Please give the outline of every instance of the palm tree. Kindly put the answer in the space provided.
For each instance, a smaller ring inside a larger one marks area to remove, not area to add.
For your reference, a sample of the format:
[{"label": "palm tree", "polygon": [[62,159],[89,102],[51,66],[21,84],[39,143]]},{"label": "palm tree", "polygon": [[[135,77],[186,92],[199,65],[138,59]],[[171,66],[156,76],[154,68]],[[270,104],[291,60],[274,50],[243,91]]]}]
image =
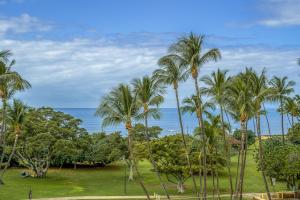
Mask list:
[{"label": "palm tree", "polygon": [[179,56],[184,62],[189,72],[194,80],[197,99],[198,103],[197,102],[198,107],[197,112],[198,124],[201,130],[204,143],[203,148],[203,165],[204,169],[203,173],[204,179],[203,198],[206,199],[207,193],[206,189],[207,187],[206,181],[207,177],[206,160],[206,140],[204,132],[203,119],[201,107],[201,99],[199,87],[198,82],[198,77],[200,69],[202,66],[210,61],[216,61],[222,57],[218,49],[214,48],[204,53],[202,53],[204,40],[205,36],[201,36],[191,33],[190,35],[179,38],[178,42],[172,45],[169,50]]},{"label": "palm tree", "polygon": [[232,198],[233,192],[233,185],[232,180],[231,169],[230,164],[231,166],[230,155],[230,149],[229,144],[226,138],[225,124],[224,117],[224,112],[226,101],[226,93],[228,89],[229,83],[231,78],[227,76],[228,71],[226,70],[223,71],[219,69],[215,72],[213,72],[209,75],[203,76],[200,80],[205,83],[206,86],[203,89],[203,93],[206,94],[211,97],[210,101],[218,105],[220,109],[221,122],[222,126],[222,132],[224,145],[224,149],[226,154],[227,160],[227,167],[229,176],[229,180],[231,196]]},{"label": "palm tree", "polygon": [[103,127],[111,125],[117,125],[123,123],[126,129],[128,134],[128,138],[129,158],[133,164],[135,170],[138,178],[139,183],[147,197],[148,200],[150,200],[149,194],[142,180],[135,158],[133,151],[133,141],[132,122],[134,119],[138,119],[139,115],[139,108],[136,101],[136,95],[134,95],[129,85],[121,84],[115,88],[106,96],[102,100],[98,108],[97,107],[96,115],[101,116],[103,120],[102,123]]},{"label": "palm tree", "polygon": [[187,143],[185,138],[182,119],[180,108],[178,89],[179,84],[187,79],[188,75],[185,70],[185,68],[182,61],[179,57],[171,55],[167,55],[159,59],[158,63],[160,67],[160,69],[155,70],[153,73],[155,78],[160,82],[166,85],[172,85],[175,92],[179,121],[181,134],[186,154],[187,161],[190,175],[191,175],[193,182],[193,186],[198,199],[200,199],[194,175],[192,169],[191,160],[190,162],[189,152],[187,147]]},{"label": "palm tree", "polygon": [[246,143],[247,133],[247,129],[246,125],[248,120],[252,117],[252,107],[253,109],[252,94],[250,88],[250,81],[248,77],[244,74],[240,74],[232,80],[229,87],[228,98],[228,110],[231,115],[235,120],[240,122],[241,132],[241,141],[239,157],[240,163],[238,169],[239,174],[237,177],[237,183],[235,191],[234,199],[238,199],[239,195],[242,200],[242,192],[243,184],[244,172],[246,161],[246,153],[247,147]]},{"label": "palm tree", "polygon": [[12,158],[15,152],[18,139],[22,131],[25,119],[27,108],[27,106],[25,105],[19,100],[14,99],[12,105],[10,106],[9,104],[8,109],[8,119],[9,125],[11,129],[15,136],[15,137],[12,150],[7,162],[4,168],[1,173],[0,178],[1,181],[3,177],[3,176],[10,164]]},{"label": "palm tree", "polygon": [[293,87],[295,84],[295,82],[293,81],[288,81],[288,79],[286,76],[282,78],[275,76],[274,76],[269,83],[271,88],[271,99],[274,101],[279,102],[280,106],[281,120],[281,125],[282,139],[283,143],[285,141],[284,134],[284,119],[283,106],[284,100],[288,98],[288,95],[292,93],[294,91]]},{"label": "palm tree", "polygon": [[[254,71],[251,68],[247,71],[250,78],[250,83],[251,90],[253,97],[253,106],[254,112],[257,132],[259,144],[259,155],[260,165],[262,165],[264,157],[261,135],[261,125],[260,127],[261,121],[262,105],[267,99],[269,95],[270,91],[267,85],[266,71],[264,69],[259,75]],[[268,199],[271,200],[271,197],[269,188],[267,180],[265,173],[264,166],[261,166],[261,170],[263,178],[263,179],[267,193]]]},{"label": "palm tree", "polygon": [[[194,95],[190,96],[192,97],[188,97],[184,98],[182,102],[183,106],[181,108],[182,113],[185,114],[185,113],[196,114],[197,109],[197,105],[196,105],[198,101],[197,102],[197,97]],[[203,113],[206,117],[208,117],[212,115],[210,111],[211,110],[215,110],[216,108],[214,103],[208,101],[201,104]]]},{"label": "palm tree", "polygon": [[295,98],[293,98],[287,97],[289,98],[285,99],[283,107],[283,112],[286,112],[286,114],[291,116],[291,127],[294,127],[294,118],[298,116],[300,112],[299,108],[297,104],[297,102]]},{"label": "palm tree", "polygon": [[[4,155],[4,151],[6,144],[5,138],[6,122],[6,116],[7,102],[16,92],[21,91],[22,91],[31,87],[30,83],[24,79],[23,79],[21,75],[15,71],[11,69],[16,62],[13,59],[10,63],[7,59],[4,63],[4,61],[0,61],[0,96],[2,103],[2,119],[0,135],[1,142],[0,142],[2,146],[2,154],[0,160],[0,170],[3,163]],[[1,181],[0,179],[0,184],[3,183],[2,179]]]},{"label": "palm tree", "polygon": [[161,176],[157,168],[157,166],[153,159],[153,157],[151,154],[152,151],[151,148],[150,138],[148,130],[148,118],[151,117],[155,119],[159,119],[160,117],[160,113],[158,107],[159,105],[163,103],[164,99],[162,95],[165,93],[165,89],[155,78],[147,76],[145,76],[141,79],[133,79],[132,83],[134,87],[134,92],[136,93],[137,97],[137,105],[143,108],[143,112],[145,127],[145,134],[147,139],[147,143],[150,160],[159,180],[162,187],[168,199],[170,199],[170,197],[168,193],[165,185],[162,180]]}]

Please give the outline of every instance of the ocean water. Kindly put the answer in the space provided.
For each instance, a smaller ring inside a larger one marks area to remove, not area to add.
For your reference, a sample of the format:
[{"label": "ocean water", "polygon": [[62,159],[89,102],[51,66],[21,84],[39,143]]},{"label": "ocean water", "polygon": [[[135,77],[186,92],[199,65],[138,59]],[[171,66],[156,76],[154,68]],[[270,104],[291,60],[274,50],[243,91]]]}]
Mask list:
[{"label": "ocean water", "polygon": [[[82,127],[86,129],[89,133],[104,131],[109,133],[121,130],[122,134],[126,134],[126,131],[123,125],[106,127],[101,127],[101,118],[94,115],[96,110],[95,108],[57,108],[56,110],[64,112],[82,120]],[[152,126],[156,125],[161,127],[163,130],[162,135],[167,135],[179,131],[180,127],[179,127],[177,111],[175,108],[162,108],[161,111],[162,115],[160,120],[149,120],[149,125]],[[268,109],[268,116],[270,124],[271,134],[281,134],[281,121],[280,114],[274,109]],[[192,133],[194,129],[197,125],[197,120],[195,116],[186,113],[183,117],[183,122],[185,130],[189,133]],[[268,129],[265,117],[263,115],[261,121],[262,134],[267,135],[268,133]],[[284,122],[285,131],[286,133],[290,125],[286,116],[285,117],[285,124]],[[239,128],[239,124],[230,119],[231,122],[234,129]],[[253,122],[249,120],[249,128],[253,129]],[[133,123],[138,123],[137,121]]]}]

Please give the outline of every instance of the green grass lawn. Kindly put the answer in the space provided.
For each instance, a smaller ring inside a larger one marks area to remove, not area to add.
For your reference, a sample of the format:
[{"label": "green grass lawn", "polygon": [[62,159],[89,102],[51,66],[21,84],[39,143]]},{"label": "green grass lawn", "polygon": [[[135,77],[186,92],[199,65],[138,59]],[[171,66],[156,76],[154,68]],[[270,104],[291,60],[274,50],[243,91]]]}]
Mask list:
[{"label": "green grass lawn", "polygon": [[[75,170],[71,169],[50,169],[48,173],[47,178],[43,179],[27,178],[21,178],[20,173],[25,169],[10,169],[6,174],[4,180],[6,184],[4,186],[0,186],[0,200],[13,200],[26,199],[29,190],[31,187],[34,198],[47,197],[72,196],[115,195],[124,195],[124,168],[120,163],[103,168],[95,169],[79,169]],[[256,165],[253,159],[253,147],[248,151],[244,185],[244,192],[265,192],[263,181],[260,173],[256,169]],[[152,171],[149,162],[141,162],[139,165],[147,187],[151,195],[155,192],[159,194],[163,194],[161,190],[156,177]],[[220,172],[220,185],[222,193],[228,193],[228,177],[225,169]],[[129,183],[127,189],[127,195],[139,195],[143,193],[139,185],[135,183]],[[277,182],[275,187],[271,187],[271,191],[278,191],[287,190],[284,183]],[[176,189],[176,185],[170,183],[166,183],[171,194],[177,194]],[[192,194],[191,180],[189,180],[186,185],[186,192],[184,195]],[[232,161],[233,166],[232,170],[235,179],[237,158],[233,156]],[[208,187],[209,191],[212,191],[212,182],[209,177]]]}]

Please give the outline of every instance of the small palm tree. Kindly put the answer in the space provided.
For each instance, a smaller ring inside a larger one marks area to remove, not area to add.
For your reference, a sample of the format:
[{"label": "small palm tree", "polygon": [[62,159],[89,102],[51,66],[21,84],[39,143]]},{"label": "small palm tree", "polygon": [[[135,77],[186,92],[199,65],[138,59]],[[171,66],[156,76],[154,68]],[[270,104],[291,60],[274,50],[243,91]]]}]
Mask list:
[{"label": "small palm tree", "polygon": [[102,100],[98,108],[97,107],[96,115],[101,116],[103,120],[102,122],[102,126],[116,125],[120,124],[124,124],[128,134],[128,139],[129,157],[137,174],[138,180],[143,190],[146,195],[148,200],[150,200],[149,194],[141,178],[140,173],[138,169],[133,151],[133,141],[132,122],[134,119],[138,119],[140,115],[139,110],[140,110],[137,104],[136,96],[132,91],[129,85],[121,84],[116,88],[115,88],[106,96]]},{"label": "small palm tree", "polygon": [[[181,108],[182,113],[186,114],[184,113],[196,114],[197,110],[197,105],[196,105],[198,101],[197,102],[197,97],[194,95],[190,96],[192,97],[188,97],[184,98],[182,102],[183,106]],[[214,103],[208,101],[201,104],[203,113],[206,117],[210,117],[212,114],[211,115],[211,110],[215,110],[216,108]]]},{"label": "small palm tree", "polygon": [[[190,35],[179,38],[178,42],[174,44],[169,48],[170,52],[175,54],[179,56],[184,62],[186,66],[188,71],[191,75],[194,80],[195,86],[195,91],[198,103],[197,102],[198,108],[197,116],[198,120],[198,123],[202,133],[203,141],[205,141],[205,136],[204,132],[203,119],[201,107],[201,99],[198,81],[198,76],[200,71],[200,67],[207,63],[211,61],[216,61],[222,57],[219,50],[215,48],[203,53],[203,45],[205,36],[201,35],[196,35],[192,33]],[[204,142],[203,149],[203,159],[204,173],[203,171],[204,179],[203,198],[206,199],[207,195],[207,186],[206,181],[207,183],[206,156],[206,147]]]},{"label": "small palm tree", "polygon": [[[0,58],[0,96],[2,103],[2,120],[0,134],[0,144],[2,147],[2,154],[0,160],[0,170],[3,163],[4,157],[4,150],[6,147],[5,139],[6,121],[6,117],[7,103],[10,98],[18,91],[22,91],[31,87],[30,83],[24,79],[23,78],[20,74],[15,71],[12,71],[12,66],[16,63],[14,59],[10,62],[9,63],[8,58],[4,57],[5,58]],[[11,52],[7,51],[5,55],[9,56]],[[0,177],[0,184],[3,183],[3,182]]]},{"label": "small palm tree", "polygon": [[284,115],[283,106],[284,100],[286,100],[291,93],[294,92],[293,85],[294,87],[295,83],[294,81],[288,81],[288,79],[286,76],[282,78],[275,76],[274,76],[269,83],[270,84],[271,92],[271,100],[276,101],[274,102],[279,102],[280,108],[279,108],[281,115],[281,125],[282,139],[283,143],[285,141],[284,134]]},{"label": "small palm tree", "polygon": [[284,102],[283,108],[283,112],[287,113],[286,114],[291,116],[291,125],[293,128],[294,124],[294,118],[298,116],[299,116],[300,112],[300,109],[298,104],[297,103],[296,98],[287,98]]},{"label": "small palm tree", "polygon": [[3,170],[2,171],[0,177],[1,175],[0,181],[10,164],[11,160],[14,155],[19,137],[22,131],[24,124],[27,108],[28,107],[19,100],[14,99],[12,105],[10,106],[9,104],[8,109],[8,121],[10,128],[14,134],[16,136],[15,137],[12,150],[10,154],[7,162]]},{"label": "small palm tree", "polygon": [[233,194],[233,187],[231,171],[230,164],[231,166],[230,153],[230,147],[226,137],[225,125],[224,116],[224,111],[226,104],[227,100],[227,96],[226,94],[228,91],[229,84],[231,78],[227,75],[228,71],[226,70],[223,71],[219,69],[215,72],[213,72],[209,75],[203,76],[201,80],[205,85],[202,90],[203,90],[203,93],[207,95],[211,98],[210,101],[218,105],[220,109],[221,122],[222,126],[222,132],[224,145],[224,149],[226,154],[227,160],[227,169],[228,169],[231,197]]},{"label": "small palm tree", "polygon": [[158,69],[153,72],[154,76],[159,82],[164,84],[167,85],[172,85],[175,92],[176,101],[179,120],[181,134],[184,146],[186,153],[187,161],[189,169],[189,172],[192,178],[193,182],[193,186],[197,196],[199,200],[200,199],[194,175],[192,169],[192,167],[188,151],[187,144],[184,133],[182,118],[180,108],[180,102],[179,98],[178,89],[179,84],[187,79],[188,75],[185,70],[185,68],[182,61],[178,56],[168,55],[159,59],[158,63],[160,67],[160,69]]},{"label": "small palm tree", "polygon": [[168,199],[170,199],[170,197],[168,193],[165,185],[162,180],[161,176],[157,168],[157,166],[153,159],[153,157],[151,154],[152,150],[151,146],[149,133],[148,128],[148,118],[151,117],[155,119],[159,119],[160,117],[160,113],[158,107],[159,105],[163,103],[164,98],[163,97],[164,92],[165,94],[165,89],[160,82],[158,82],[155,78],[147,76],[145,76],[141,79],[133,79],[132,83],[134,87],[134,92],[136,93],[137,97],[137,105],[143,108],[143,113],[145,124],[145,134],[147,139],[147,143],[150,160],[159,180],[162,187]]}]

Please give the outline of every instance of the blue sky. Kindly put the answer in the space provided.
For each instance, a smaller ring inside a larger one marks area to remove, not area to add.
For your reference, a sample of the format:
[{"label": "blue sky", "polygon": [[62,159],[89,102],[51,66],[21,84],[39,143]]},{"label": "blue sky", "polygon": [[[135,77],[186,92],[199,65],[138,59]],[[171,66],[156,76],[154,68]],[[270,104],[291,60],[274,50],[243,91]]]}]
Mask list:
[{"label": "blue sky", "polygon": [[[12,49],[17,62],[16,69],[33,84],[33,88],[17,96],[22,99],[30,105],[35,106],[72,107],[96,107],[101,97],[120,82],[129,82],[133,78],[149,74],[157,67],[157,59],[165,54],[169,45],[182,35],[192,31],[196,33],[206,35],[206,48],[217,47],[221,50],[223,59],[219,62],[206,64],[201,71],[203,75],[209,73],[218,68],[229,69],[232,75],[249,66],[259,70],[266,68],[270,77],[274,75],[287,75],[297,83],[300,71],[296,61],[300,54],[300,0],[230,0],[226,1],[210,0],[109,0],[0,0],[0,49]],[[192,83],[188,81],[181,88],[181,97],[189,95],[192,90]],[[175,101],[171,89],[166,98],[165,107],[175,107]],[[300,92],[298,84],[295,91]]]}]

